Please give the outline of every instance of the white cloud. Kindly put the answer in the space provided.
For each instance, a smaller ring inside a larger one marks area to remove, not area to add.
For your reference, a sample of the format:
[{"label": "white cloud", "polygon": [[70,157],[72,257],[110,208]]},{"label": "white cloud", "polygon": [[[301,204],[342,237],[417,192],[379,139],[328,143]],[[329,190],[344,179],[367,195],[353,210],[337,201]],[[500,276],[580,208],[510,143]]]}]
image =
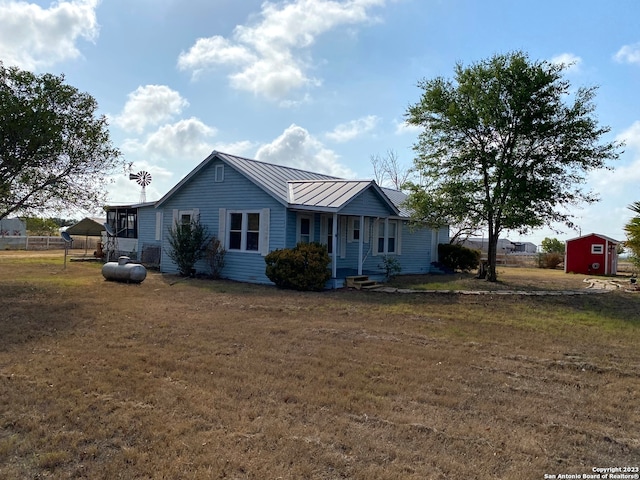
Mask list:
[{"label": "white cloud", "polygon": [[219,152],[226,153],[233,155],[244,157],[248,157],[254,153],[256,145],[250,141],[239,141],[230,143],[217,142],[213,145],[213,149]]},{"label": "white cloud", "polygon": [[395,135],[404,135],[406,134],[417,135],[422,132],[423,127],[405,122],[406,121],[400,121],[394,120],[395,128]]},{"label": "white cloud", "polygon": [[97,38],[99,30],[95,10],[100,0],[80,0],[54,3],[49,9],[44,9],[37,4],[8,0],[0,0],[0,57],[6,66],[14,65],[27,70],[39,70],[69,59],[74,59],[81,56],[76,44],[81,37],[91,42]]},{"label": "white cloud", "polygon": [[636,121],[631,126],[616,137],[616,141],[621,141],[625,143],[626,147],[629,147],[637,151],[636,153],[640,156],[640,121]]},{"label": "white cloud", "polygon": [[179,57],[178,64],[181,69],[186,70],[190,70],[197,74],[215,64],[229,64],[243,66],[254,62],[258,59],[249,49],[241,45],[234,45],[226,39],[220,36],[215,36],[208,38],[199,38],[187,53],[182,53]]},{"label": "white cloud", "polygon": [[114,118],[114,123],[126,130],[142,133],[147,125],[157,125],[172,118],[172,117],[181,113],[183,108],[188,106],[189,104],[179,93],[166,86],[160,85],[148,85],[138,87],[136,90],[128,95],[128,100],[121,114]]},{"label": "white cloud", "polygon": [[632,45],[625,45],[614,55],[614,59],[619,62],[624,63],[640,64],[640,42]]},{"label": "white cloud", "polygon": [[[591,173],[589,177],[591,184],[596,186],[600,192],[604,192],[608,195],[612,195],[623,196],[628,194],[633,195],[637,195],[637,185],[640,184],[640,121],[636,121],[633,125],[616,137],[616,141],[621,141],[625,142],[625,152],[624,157],[618,162],[623,163],[628,156],[632,159],[621,165],[613,164],[614,170],[599,170]],[[628,187],[630,191],[625,191]]]},{"label": "white cloud", "polygon": [[562,53],[551,58],[551,63],[556,64],[560,64],[565,65],[566,71],[576,73],[580,71],[580,67],[582,63],[582,58],[571,53]]},{"label": "white cloud", "polygon": [[256,154],[256,159],[261,161],[288,166],[344,178],[355,178],[355,173],[340,163],[337,154],[323,145],[320,141],[311,136],[307,130],[294,124],[289,127],[277,138],[269,144],[262,146]]},{"label": "white cloud", "polygon": [[198,119],[192,118],[181,120],[175,123],[164,125],[147,137],[145,141],[134,139],[125,141],[122,147],[123,152],[128,156],[136,158],[145,158],[152,163],[165,163],[176,161],[183,165],[201,161],[213,150],[213,142],[209,139],[217,134],[217,129],[208,126]]},{"label": "white cloud", "polygon": [[369,11],[372,7],[384,5],[387,0],[349,0],[341,2],[334,0],[296,0],[279,3],[264,2],[256,24],[236,26],[230,40],[219,36],[198,39],[188,52],[182,52],[178,59],[178,68],[192,72],[195,78],[202,72],[218,66],[226,66],[232,70],[229,76],[232,87],[254,93],[272,100],[283,100],[292,91],[321,84],[320,80],[309,77],[308,70],[312,67],[308,55],[308,50],[320,35],[342,26],[360,24],[375,21]]},{"label": "white cloud", "polygon": [[380,118],[374,115],[370,115],[337,126],[333,131],[326,134],[326,137],[333,141],[340,143],[347,142],[373,130],[380,123]]}]

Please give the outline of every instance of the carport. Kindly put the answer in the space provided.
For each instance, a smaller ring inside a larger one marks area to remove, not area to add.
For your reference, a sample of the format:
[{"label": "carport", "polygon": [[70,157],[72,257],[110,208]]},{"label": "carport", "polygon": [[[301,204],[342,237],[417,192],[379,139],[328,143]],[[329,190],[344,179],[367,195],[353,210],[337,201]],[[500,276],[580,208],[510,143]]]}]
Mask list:
[{"label": "carport", "polygon": [[104,224],[106,220],[105,218],[86,217],[85,218],[64,230],[70,235],[85,236],[85,256],[87,255],[88,243],[88,237],[102,237],[102,232],[105,231]]}]

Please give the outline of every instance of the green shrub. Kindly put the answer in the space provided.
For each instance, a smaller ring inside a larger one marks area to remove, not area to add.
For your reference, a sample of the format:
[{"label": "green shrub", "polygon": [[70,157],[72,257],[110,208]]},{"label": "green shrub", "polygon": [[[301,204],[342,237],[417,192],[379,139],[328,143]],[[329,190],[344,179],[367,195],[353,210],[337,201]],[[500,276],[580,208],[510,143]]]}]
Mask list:
[{"label": "green shrub", "polygon": [[481,251],[454,244],[439,244],[438,249],[439,261],[447,267],[453,270],[468,271],[477,268],[479,264],[481,256]]},{"label": "green shrub", "polygon": [[177,266],[181,275],[188,276],[195,274],[194,266],[200,259],[204,258],[207,245],[211,237],[209,236],[206,225],[201,224],[198,218],[197,218],[186,224],[175,224],[168,229],[168,236],[169,248],[167,252],[168,256]]},{"label": "green shrub", "polygon": [[331,273],[328,268],[331,261],[326,246],[319,243],[299,243],[296,247],[289,249],[281,249],[270,252],[265,258],[266,265],[266,276],[279,287],[304,291],[308,290],[319,291],[323,289],[326,283],[331,277]]},{"label": "green shrub", "polygon": [[390,280],[400,273],[402,269],[400,263],[396,257],[390,256],[385,256],[382,258],[382,262],[378,267],[383,269],[385,273],[387,280]]}]

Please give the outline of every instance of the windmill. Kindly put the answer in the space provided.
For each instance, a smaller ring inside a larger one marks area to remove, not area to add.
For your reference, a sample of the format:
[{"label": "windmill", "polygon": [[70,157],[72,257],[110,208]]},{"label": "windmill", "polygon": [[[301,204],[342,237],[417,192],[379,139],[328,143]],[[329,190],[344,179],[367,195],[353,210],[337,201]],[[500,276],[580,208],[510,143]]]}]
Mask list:
[{"label": "windmill", "polygon": [[129,177],[130,180],[135,180],[141,187],[140,199],[140,203],[146,203],[146,187],[151,183],[152,179],[151,174],[145,171],[141,171],[135,174],[131,173],[130,172]]}]

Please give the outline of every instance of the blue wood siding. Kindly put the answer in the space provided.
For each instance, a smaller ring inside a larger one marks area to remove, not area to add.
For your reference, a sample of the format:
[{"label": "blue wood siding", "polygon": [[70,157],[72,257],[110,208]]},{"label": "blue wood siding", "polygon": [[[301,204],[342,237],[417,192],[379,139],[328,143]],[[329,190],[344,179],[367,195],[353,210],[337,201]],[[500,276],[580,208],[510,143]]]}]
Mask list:
[{"label": "blue wood siding", "polygon": [[137,214],[138,228],[138,235],[139,245],[145,244],[159,244],[160,242],[155,240],[156,224],[156,210],[153,206],[151,206],[138,208]]},{"label": "blue wood siding", "polygon": [[[285,243],[286,208],[272,197],[228,165],[224,165],[224,182],[215,182],[215,166],[222,163],[218,161],[211,163],[163,204],[160,208],[163,212],[163,252],[161,266],[161,272],[176,273],[177,269],[166,253],[168,247],[167,232],[173,222],[173,209],[186,211],[198,208],[201,222],[208,227],[209,234],[217,237],[219,224],[219,211],[222,207],[227,210],[252,210],[259,211],[265,208],[270,209],[269,251],[283,247]],[[265,265],[264,258],[260,253],[250,252],[227,251],[222,276],[234,280],[261,283],[271,283],[265,274]],[[209,268],[204,260],[195,265],[197,272],[209,273]]]},{"label": "blue wood siding", "polygon": [[384,217],[396,214],[393,211],[372,188],[367,188],[341,209],[339,213],[343,215],[359,215],[363,214],[367,216],[378,217]]}]

